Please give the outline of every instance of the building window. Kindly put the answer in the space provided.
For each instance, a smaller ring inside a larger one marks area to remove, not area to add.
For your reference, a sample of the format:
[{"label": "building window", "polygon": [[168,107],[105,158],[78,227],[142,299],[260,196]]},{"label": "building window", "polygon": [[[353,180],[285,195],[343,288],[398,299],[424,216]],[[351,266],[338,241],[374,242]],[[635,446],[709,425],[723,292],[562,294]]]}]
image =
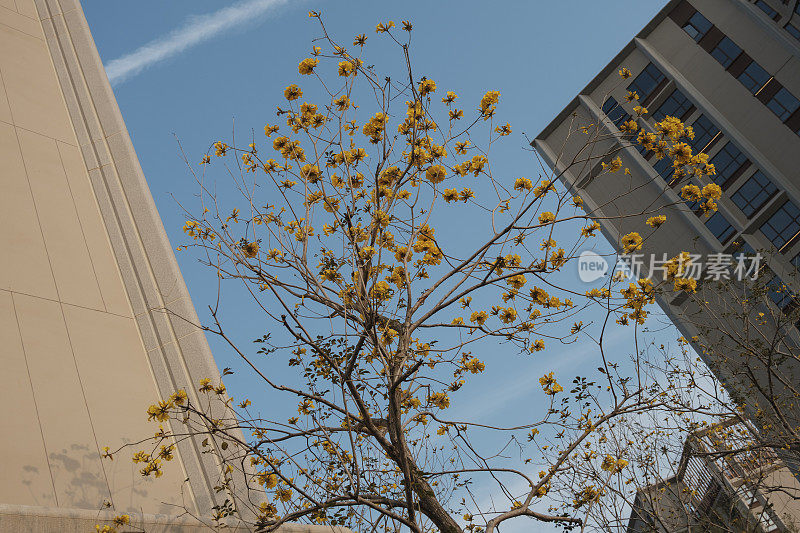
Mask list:
[{"label": "building window", "polygon": [[[720,242],[724,245],[737,231],[719,211],[716,211],[705,221],[705,225]],[[706,217],[701,210],[701,204],[697,201],[685,201],[686,206],[702,220]]]},{"label": "building window", "polygon": [[669,182],[669,181],[675,170],[672,160],[668,157],[664,157],[656,162],[653,167],[656,171],[665,181]]},{"label": "building window", "polygon": [[695,12],[686,23],[683,27],[684,31],[697,42],[701,40],[710,29],[712,27],[712,23],[699,12]]},{"label": "building window", "polygon": [[791,263],[796,269],[800,270],[800,253],[798,253],[791,261]]},{"label": "building window", "polygon": [[624,109],[614,98],[609,96],[603,104],[602,110],[611,121],[617,126],[629,119],[629,116]]},{"label": "building window", "polygon": [[786,121],[792,113],[800,107],[800,101],[783,86],[766,104],[769,109],[782,121]]},{"label": "building window", "polygon": [[756,255],[755,251],[749,243],[742,240],[740,240],[739,246],[735,250],[734,254],[734,258],[738,261],[742,256],[747,257],[752,257]]},{"label": "building window", "polygon": [[730,197],[736,206],[749,218],[763,207],[778,191],[777,187],[760,171],[757,171]]},{"label": "building window", "polygon": [[770,79],[770,75],[756,62],[752,61],[737,78],[752,94],[756,94],[766,83]]},{"label": "building window", "polygon": [[[784,28],[787,32],[797,39],[800,40],[800,29],[799,29],[791,23],[787,23]],[[798,8],[800,8],[800,3],[798,3]]]},{"label": "building window", "polygon": [[758,7],[772,19],[777,19],[778,12],[770,6],[763,0],[756,0],[758,1],[754,4]]},{"label": "building window", "polygon": [[792,202],[788,200],[760,227],[761,232],[780,250],[795,237],[800,230],[800,209]]},{"label": "building window", "polygon": [[712,178],[714,182],[724,188],[732,180],[734,176],[748,161],[747,157],[730,141],[709,161],[715,166],[716,173]]},{"label": "building window", "polygon": [[776,274],[767,284],[769,297],[781,311],[786,311],[793,302],[794,300],[794,295],[792,292]]},{"label": "building window", "polygon": [[691,126],[694,132],[694,139],[689,141],[692,147],[697,151],[702,151],[708,144],[720,131],[705,115],[700,115]]},{"label": "building window", "polygon": [[654,120],[658,122],[663,120],[667,116],[672,116],[680,119],[688,111],[694,106],[692,104],[688,99],[679,89],[675,89],[669,96],[653,114]]},{"label": "building window", "polygon": [[711,50],[711,54],[726,70],[742,52],[742,49],[726,36]]},{"label": "building window", "polygon": [[628,91],[633,91],[637,93],[640,101],[646,100],[660,83],[666,78],[657,67],[650,63],[645,68],[634,80],[628,87]]},{"label": "building window", "polygon": [[720,243],[724,244],[736,233],[735,229],[721,213],[717,210],[705,223],[706,226],[719,241]]}]

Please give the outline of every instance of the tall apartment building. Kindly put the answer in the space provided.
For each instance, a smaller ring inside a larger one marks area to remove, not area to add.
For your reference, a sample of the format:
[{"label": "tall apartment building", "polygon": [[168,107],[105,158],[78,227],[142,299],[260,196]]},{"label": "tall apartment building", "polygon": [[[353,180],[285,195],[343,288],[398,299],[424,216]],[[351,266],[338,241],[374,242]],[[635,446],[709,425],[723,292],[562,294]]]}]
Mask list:
[{"label": "tall apartment building", "polygon": [[[132,448],[111,460],[101,458],[103,447],[117,448],[153,435],[159,427],[147,421],[146,407],[182,388],[197,402],[198,380],[208,377],[217,382],[220,376],[182,278],[78,0],[0,0],[0,309],[0,355],[3,385],[0,389],[0,531],[85,532],[119,514],[130,514],[133,526],[151,532],[208,530],[184,513],[207,517],[227,496],[218,489],[222,468],[196,439],[182,440],[161,479],[144,478],[131,460]],[[314,526],[287,526],[286,531],[314,531]]]},{"label": "tall apartment building", "polygon": [[[587,212],[597,217],[607,238],[619,246],[620,237],[634,230],[647,237],[644,252],[671,257],[685,250],[702,256],[766,250],[760,275],[769,277],[774,312],[779,316],[797,308],[793,293],[800,293],[796,275],[800,262],[800,18],[800,3],[795,0],[671,0],[645,28],[602,70],[536,138],[533,145],[544,161],[554,169],[566,186],[584,198]],[[688,182],[674,179],[674,166],[669,157],[659,160],[635,142],[621,142],[618,126],[633,116],[643,130],[653,132],[653,124],[667,116],[677,117],[694,128],[694,139],[689,141],[695,153],[705,152],[716,168],[716,175],[690,178],[699,187],[713,181],[724,190],[717,212],[706,218],[680,197],[680,187]],[[697,317],[686,318],[695,311],[685,294],[673,293],[661,296],[658,301],[687,339],[698,334]],[[646,206],[668,215],[667,223],[655,232],[645,225],[646,216],[613,218],[638,212]],[[632,175],[601,174],[602,163],[618,155]],[[604,138],[587,151],[580,126],[595,124]],[[790,361],[777,370],[788,383],[800,383],[800,364]],[[711,366],[730,390],[734,389],[736,369],[731,365]],[[759,402],[755,393],[741,399],[752,407]],[[642,117],[636,117],[634,106],[642,105],[650,111]],[[630,79],[622,80],[618,73],[624,67],[632,72]],[[627,91],[636,91],[639,100],[626,102]]]}]

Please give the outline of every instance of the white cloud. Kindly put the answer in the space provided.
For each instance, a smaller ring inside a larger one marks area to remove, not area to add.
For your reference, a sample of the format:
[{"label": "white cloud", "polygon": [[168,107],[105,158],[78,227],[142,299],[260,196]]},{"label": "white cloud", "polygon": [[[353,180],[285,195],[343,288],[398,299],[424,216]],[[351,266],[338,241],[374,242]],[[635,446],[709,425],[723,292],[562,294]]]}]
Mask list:
[{"label": "white cloud", "polygon": [[211,13],[189,17],[184,24],[166,35],[156,39],[128,54],[108,62],[105,66],[108,77],[112,85],[117,85],[151,66],[236,27],[253,22],[276,8],[286,4],[289,0],[246,0]]}]

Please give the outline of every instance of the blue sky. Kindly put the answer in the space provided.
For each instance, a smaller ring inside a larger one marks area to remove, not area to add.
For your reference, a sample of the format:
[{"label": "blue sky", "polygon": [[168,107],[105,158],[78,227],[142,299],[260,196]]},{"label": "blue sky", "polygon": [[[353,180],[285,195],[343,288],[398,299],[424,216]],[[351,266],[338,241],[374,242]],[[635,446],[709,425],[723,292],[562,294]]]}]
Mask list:
[{"label": "blue sky", "polygon": [[[501,90],[500,119],[510,121],[515,130],[496,154],[508,175],[536,177],[539,170],[522,133],[534,137],[667,2],[655,1],[612,0],[484,2],[472,1],[349,1],[345,2],[253,0],[237,3],[206,0],[185,0],[124,2],[103,0],[83,0],[83,7],[104,64],[114,66],[114,73],[127,63],[118,61],[152,42],[156,51],[170,48],[162,43],[185,44],[186,48],[115,83],[114,90],[143,169],[173,246],[183,243],[181,228],[184,220],[177,202],[193,205],[195,186],[180,158],[176,137],[195,162],[216,139],[228,136],[235,121],[238,132],[262,131],[265,122],[275,122],[275,110],[286,84],[300,82],[296,63],[307,55],[318,28],[307,16],[308,9],[321,11],[330,31],[345,41],[363,32],[375,43],[374,24],[384,20],[411,20],[414,24],[415,71],[433,77],[441,89],[456,91],[463,99],[476,102],[487,89]],[[543,368],[557,369],[568,384],[575,372],[587,372],[580,344],[558,351],[546,350],[542,360],[502,363],[515,372],[496,374],[488,388],[500,391],[461,408],[482,416],[491,416],[536,399],[531,388]],[[177,257],[200,317],[207,318],[204,308],[216,298],[215,277],[198,265],[189,253]],[[232,324],[234,337],[246,342],[262,334],[263,320],[245,313]],[[225,380],[234,396],[253,395],[255,384],[242,372]],[[240,368],[238,363],[215,339],[210,339],[219,367]],[[630,333],[615,333],[611,344],[630,347]],[[228,7],[245,5],[257,16],[219,11]],[[224,16],[231,17],[222,32],[209,31]],[[382,57],[378,47],[374,62],[397,61],[397,55]],[[661,335],[673,341],[678,333],[670,328]],[[225,304],[236,309],[236,293]]]}]

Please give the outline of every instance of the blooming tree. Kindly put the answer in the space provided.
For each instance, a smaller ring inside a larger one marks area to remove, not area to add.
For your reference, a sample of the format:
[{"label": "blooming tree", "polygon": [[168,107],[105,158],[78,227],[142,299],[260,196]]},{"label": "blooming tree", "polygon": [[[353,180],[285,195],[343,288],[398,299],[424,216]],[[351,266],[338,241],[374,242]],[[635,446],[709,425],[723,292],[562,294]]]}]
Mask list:
[{"label": "blooming tree", "polygon": [[[496,174],[491,149],[513,132],[510,124],[501,119],[501,92],[489,89],[477,102],[468,103],[412,68],[411,23],[381,22],[374,31],[397,48],[398,75],[369,64],[366,34],[346,44],[334,40],[317,13],[311,12],[321,34],[297,70],[306,82],[287,85],[277,111],[281,125],[266,124],[262,139],[239,145],[234,139],[219,141],[192,171],[200,188],[201,206],[187,210],[186,245],[222,282],[239,282],[269,326],[257,335],[255,350],[244,346],[228,333],[219,304],[212,306],[207,332],[219,336],[271,393],[283,395],[297,410],[283,419],[257,410],[250,400],[232,400],[221,382],[205,379],[192,391],[180,390],[149,407],[147,414],[156,423],[172,423],[133,455],[144,476],[160,476],[181,439],[195,439],[223,465],[219,489],[228,498],[214,509],[213,521],[236,517],[256,530],[271,531],[290,521],[308,521],[374,531],[493,531],[508,520],[544,521],[570,528],[587,524],[585,510],[609,491],[581,477],[585,449],[602,444],[618,419],[667,406],[636,362],[624,368],[603,350],[607,322],[640,328],[659,290],[694,292],[697,284],[683,276],[684,257],[673,258],[665,280],[640,280],[627,286],[615,278],[586,292],[565,281],[564,268],[600,228],[579,197],[555,185],[562,171],[602,160],[603,175],[613,180],[629,172],[614,151],[587,152],[533,178]],[[568,391],[549,368],[538,373],[540,404],[521,411],[512,425],[491,425],[454,411],[465,395],[492,395],[480,382],[501,352],[534,359],[542,350],[557,350],[586,335],[597,349],[585,356],[598,362],[601,379],[576,378]],[[639,131],[635,118],[612,131],[606,123],[572,125],[588,148],[615,137],[674,160],[678,179],[715,172],[704,154],[694,154],[684,141],[694,134],[678,120],[668,116],[654,133]],[[630,468],[624,447],[605,455],[589,454],[607,480],[618,480]],[[686,185],[681,193],[710,212],[716,209],[719,187]],[[209,181],[213,174],[229,178],[238,200],[222,199]],[[641,249],[647,238],[636,232],[620,237],[624,251]],[[639,214],[655,232],[667,217],[643,208]],[[281,364],[297,374],[295,381],[278,381],[271,369]],[[520,460],[508,461],[512,448]]]}]

